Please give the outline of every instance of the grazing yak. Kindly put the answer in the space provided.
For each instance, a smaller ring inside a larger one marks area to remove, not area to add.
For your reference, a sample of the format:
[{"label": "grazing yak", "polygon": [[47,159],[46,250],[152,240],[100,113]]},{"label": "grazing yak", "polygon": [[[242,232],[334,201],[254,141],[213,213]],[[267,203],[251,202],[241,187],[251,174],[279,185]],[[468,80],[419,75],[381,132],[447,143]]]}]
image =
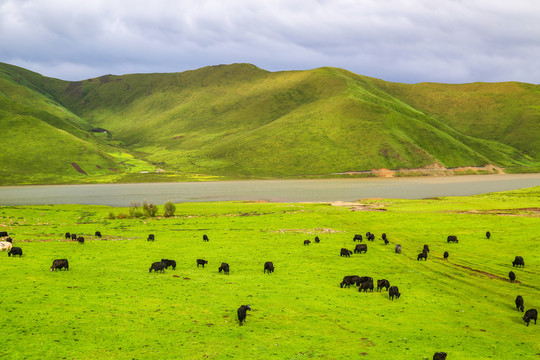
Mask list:
[{"label": "grazing yak", "polygon": [[524,267],[524,261],[523,257],[519,256],[516,256],[514,261],[512,263],[513,267]]},{"label": "grazing yak", "polygon": [[19,255],[17,256],[22,257],[22,249],[19,247],[12,247],[10,251],[9,250],[8,255],[10,258],[13,254],[13,256]]},{"label": "grazing yak", "polygon": [[208,236],[205,234],[203,234],[203,241],[204,241],[208,242],[209,240]]},{"label": "grazing yak", "polygon": [[509,276],[510,282],[514,283],[513,282],[515,281],[516,277],[515,273],[512,271],[509,272]]},{"label": "grazing yak", "polygon": [[166,267],[166,265],[164,262],[160,261],[161,262],[156,262],[152,263],[151,267],[149,269],[149,273],[153,272],[151,271],[153,270],[156,272],[161,271],[163,274]]},{"label": "grazing yak", "polygon": [[317,235],[314,240],[315,243],[319,243],[320,241],[319,237]]},{"label": "grazing yak", "polygon": [[419,254],[418,253],[417,260],[425,259],[423,260],[427,261],[427,252],[423,252]]},{"label": "grazing yak", "polygon": [[370,233],[370,234],[371,235],[367,236],[367,240],[372,241],[376,240],[375,239],[375,235]]},{"label": "grazing yak", "polygon": [[446,360],[447,354],[444,352],[436,352],[433,357],[433,360]]},{"label": "grazing yak", "polygon": [[389,299],[393,300],[394,299],[394,295],[397,299],[399,299],[401,294],[400,294],[397,286],[391,286],[389,289]]},{"label": "grazing yak", "polygon": [[199,265],[202,265],[203,269],[205,265],[206,264],[208,263],[208,261],[201,259],[197,259],[197,267],[199,267]]},{"label": "grazing yak", "polygon": [[83,238],[85,237],[79,236],[77,239],[77,240],[80,244],[84,244],[85,239]]},{"label": "grazing yak", "polygon": [[7,237],[5,240],[5,242],[7,242],[12,243],[13,239],[11,237]]},{"label": "grazing yak", "polygon": [[536,325],[537,317],[537,310],[535,309],[530,309],[525,312],[523,319],[527,324],[527,326],[529,326],[529,322],[533,319]]},{"label": "grazing yak", "polygon": [[423,252],[430,252],[429,247],[426,243],[423,247]]},{"label": "grazing yak", "polygon": [[304,240],[303,244],[306,245],[308,245],[312,242],[309,240]]},{"label": "grazing yak", "polygon": [[220,274],[223,270],[224,274],[230,275],[229,274],[229,264],[225,263],[222,263],[220,267],[218,269]]},{"label": "grazing yak", "polygon": [[165,269],[167,269],[171,266],[174,271],[176,268],[176,261],[174,260],[165,259],[161,259],[161,263],[162,261],[165,265]]},{"label": "grazing yak", "polygon": [[342,288],[345,287],[350,287],[350,285],[356,284],[356,286],[359,286],[360,282],[360,277],[356,275],[352,275],[354,276],[345,276],[340,284],[341,289]]},{"label": "grazing yak", "polygon": [[354,249],[354,254],[363,252],[366,253],[367,251],[367,244],[357,244]]},{"label": "grazing yak", "polygon": [[359,292],[363,292],[361,291],[367,292],[369,289],[371,293],[373,290],[374,286],[372,281],[366,281],[361,283],[359,288]]},{"label": "grazing yak", "polygon": [[274,267],[273,262],[265,262],[264,267],[263,273],[266,273],[268,270],[268,273],[273,273],[274,271]]},{"label": "grazing yak", "polygon": [[361,278],[360,276],[359,283],[368,282],[373,282],[373,278],[368,276],[362,276]]},{"label": "grazing yak", "polygon": [[95,237],[103,238],[102,237],[102,235],[100,231],[96,231],[95,233]]},{"label": "grazing yak", "polygon": [[77,234],[72,233],[71,235],[71,239],[72,241],[76,241],[77,239]]},{"label": "grazing yak", "polygon": [[447,238],[447,243],[452,243],[450,242],[458,243],[458,241],[457,236],[453,235],[449,235]]},{"label": "grazing yak", "polygon": [[7,232],[5,231],[0,231],[0,237],[5,237],[9,236]]},{"label": "grazing yak", "polygon": [[445,251],[443,255],[445,260],[447,260],[449,256],[449,255],[448,251]]},{"label": "grazing yak", "polygon": [[149,234],[148,239],[147,237],[147,241],[154,241],[155,239],[155,238],[154,234]]},{"label": "grazing yak", "polygon": [[388,239],[387,238],[386,233],[382,233],[381,238],[384,240]]},{"label": "grazing yak", "polygon": [[487,231],[486,234],[486,238],[489,239],[490,239],[491,235],[490,231]]},{"label": "grazing yak", "polygon": [[395,253],[396,253],[400,254],[402,250],[402,246],[399,244],[397,244],[395,248]]},{"label": "grazing yak", "polygon": [[12,243],[11,242],[3,241],[1,242],[0,243],[0,251],[10,251],[12,247]]},{"label": "grazing yak", "polygon": [[389,281],[385,279],[380,279],[382,280],[377,280],[377,291],[382,291],[383,286],[387,292],[389,290],[387,289],[391,286],[390,285]]},{"label": "grazing yak", "polygon": [[350,256],[352,253],[353,252],[345,248],[341,248],[340,255],[341,256],[350,257]]},{"label": "grazing yak", "polygon": [[60,270],[63,268],[65,268],[65,270],[69,270],[69,264],[67,259],[57,259],[55,260],[54,260],[52,265],[50,269],[51,271],[56,270]]},{"label": "grazing yak", "polygon": [[517,310],[523,312],[524,310],[524,301],[521,295],[518,295],[515,300],[515,302]]},{"label": "grazing yak", "polygon": [[247,314],[246,311],[251,310],[251,309],[250,305],[242,305],[238,308],[237,312],[239,323],[240,327],[241,326],[246,322],[246,318]]},{"label": "grazing yak", "polygon": [[354,234],[353,241],[358,241],[362,242],[363,240],[362,235],[358,234],[356,234],[355,236]]},{"label": "grazing yak", "polygon": [[65,239],[71,239],[71,234],[68,232],[66,232],[64,236],[65,236]]}]

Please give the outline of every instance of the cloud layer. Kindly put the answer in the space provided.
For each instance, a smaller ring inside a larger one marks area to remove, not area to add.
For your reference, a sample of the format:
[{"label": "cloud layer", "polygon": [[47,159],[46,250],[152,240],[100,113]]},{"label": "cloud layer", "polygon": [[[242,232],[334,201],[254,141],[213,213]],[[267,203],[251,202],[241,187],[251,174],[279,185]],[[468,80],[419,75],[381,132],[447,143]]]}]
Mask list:
[{"label": "cloud layer", "polygon": [[77,80],[109,74],[122,74],[140,72],[178,72],[210,65],[238,62],[252,63],[267,70],[299,70],[327,66],[341,67],[357,73],[397,82],[419,82],[430,81],[456,83],[482,81],[520,81],[540,84],[540,2],[533,0],[443,0],[295,0],[161,0],[151,1],[129,0],[95,0],[84,2],[64,0],[0,0],[0,61],[28,68],[48,76],[69,80]]}]

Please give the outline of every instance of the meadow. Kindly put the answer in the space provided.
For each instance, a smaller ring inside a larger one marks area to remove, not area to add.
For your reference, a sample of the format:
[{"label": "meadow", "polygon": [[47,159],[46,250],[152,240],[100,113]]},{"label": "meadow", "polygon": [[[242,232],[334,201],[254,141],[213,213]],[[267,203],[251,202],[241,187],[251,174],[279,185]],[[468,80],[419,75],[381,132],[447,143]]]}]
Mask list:
[{"label": "meadow", "polygon": [[[14,245],[24,249],[21,259],[0,252],[1,331],[4,341],[0,354],[1,359],[431,359],[436,351],[448,352],[448,359],[536,359],[540,357],[539,326],[532,323],[528,328],[513,304],[518,294],[524,297],[525,310],[540,307],[539,275],[540,225],[539,217],[540,187],[467,197],[451,197],[420,200],[365,199],[345,206],[315,203],[210,202],[177,204],[174,218],[109,219],[109,214],[129,213],[127,209],[98,206],[65,205],[0,207],[0,229],[10,232]],[[387,292],[360,293],[354,288],[340,288],[339,284],[346,275],[372,276],[374,280],[385,278],[400,288],[401,298],[389,301]],[[377,235],[365,254],[339,257],[341,247],[354,249],[353,235],[369,231]],[[152,262],[164,258],[176,260],[178,268],[161,273],[147,272]],[[235,310],[242,304],[252,305],[245,326],[238,326]],[[70,270],[50,272],[53,259],[68,258]],[[86,238],[84,245],[63,239],[64,232],[74,232]],[[525,257],[525,268],[512,268],[511,262],[517,254]],[[427,261],[415,260],[425,243],[431,248]],[[263,274],[263,263],[271,260],[275,266],[274,274]],[[219,274],[217,270],[223,261],[230,264],[230,275]],[[209,260],[205,269],[196,267],[196,258]],[[459,244],[447,244],[447,235],[457,235]],[[510,269],[518,275],[515,284],[507,280]],[[395,244],[402,244],[403,253],[394,253]],[[383,232],[389,237],[389,246],[380,239]],[[154,243],[146,240],[150,233],[156,234]],[[449,251],[449,260],[443,260],[443,251]],[[203,233],[209,236],[210,242],[202,242]],[[321,239],[319,245],[312,242],[316,235]],[[104,238],[92,236],[99,229]],[[308,247],[302,244],[307,238],[312,241]],[[486,230],[493,234],[486,240]]]}]

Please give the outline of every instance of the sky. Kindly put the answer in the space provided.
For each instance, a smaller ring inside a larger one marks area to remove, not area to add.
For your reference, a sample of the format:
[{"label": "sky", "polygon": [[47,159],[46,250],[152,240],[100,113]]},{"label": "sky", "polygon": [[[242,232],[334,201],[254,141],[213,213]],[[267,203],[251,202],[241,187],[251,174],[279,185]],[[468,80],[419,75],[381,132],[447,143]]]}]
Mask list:
[{"label": "sky", "polygon": [[180,72],[217,64],[250,63],[268,71],[303,70],[327,66],[342,68],[356,73],[394,82],[412,83],[427,82],[457,83],[515,81],[540,84],[540,1],[535,0],[202,0],[0,0],[0,61],[26,68],[46,76],[75,81],[111,74],[118,75],[134,73]]}]

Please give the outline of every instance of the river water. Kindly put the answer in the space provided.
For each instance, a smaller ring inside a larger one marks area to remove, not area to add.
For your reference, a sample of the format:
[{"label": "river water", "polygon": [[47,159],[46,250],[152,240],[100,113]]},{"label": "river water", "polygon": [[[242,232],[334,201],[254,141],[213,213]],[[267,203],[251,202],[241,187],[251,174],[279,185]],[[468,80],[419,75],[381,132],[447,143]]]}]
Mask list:
[{"label": "river water", "polygon": [[351,201],[367,198],[384,198],[417,199],[444,196],[462,196],[540,186],[540,174],[504,174],[500,175],[470,175],[445,177],[375,178],[308,180],[259,180],[237,181],[163,183],[61,185],[0,186],[0,205],[86,204],[91,205],[127,206],[132,202],[146,201],[159,205],[169,200],[176,203],[183,202],[241,200],[263,200],[275,202],[312,202]]}]

